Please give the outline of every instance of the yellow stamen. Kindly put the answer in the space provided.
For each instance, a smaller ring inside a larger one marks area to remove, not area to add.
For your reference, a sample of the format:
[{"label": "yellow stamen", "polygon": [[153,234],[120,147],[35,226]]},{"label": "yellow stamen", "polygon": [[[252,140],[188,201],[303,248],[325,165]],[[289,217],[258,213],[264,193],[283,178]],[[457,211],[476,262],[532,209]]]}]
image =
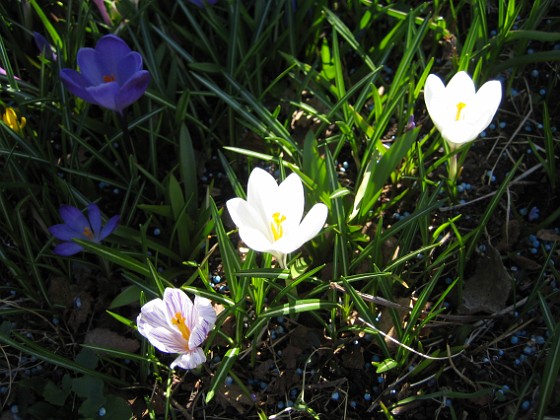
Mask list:
[{"label": "yellow stamen", "polygon": [[188,351],[189,349],[188,344],[190,336],[190,330],[186,324],[185,319],[185,317],[179,312],[177,312],[172,320],[172,324],[176,326],[181,333],[182,336],[185,340],[187,344],[186,345],[186,350]]},{"label": "yellow stamen", "polygon": [[107,75],[103,76],[103,82],[105,82],[106,83],[115,81],[116,79],[114,75]]},{"label": "yellow stamen", "polygon": [[91,229],[91,228],[86,226],[83,230],[83,234],[90,240],[92,240],[94,239],[94,235]]},{"label": "yellow stamen", "polygon": [[460,116],[461,112],[466,106],[466,104],[462,102],[458,102],[456,106],[457,106],[456,121],[458,121],[460,120]]},{"label": "yellow stamen", "polygon": [[271,224],[271,229],[273,234],[274,240],[275,242],[283,236],[283,231],[282,224],[286,219],[286,217],[278,212],[277,212],[272,215],[273,221]]}]

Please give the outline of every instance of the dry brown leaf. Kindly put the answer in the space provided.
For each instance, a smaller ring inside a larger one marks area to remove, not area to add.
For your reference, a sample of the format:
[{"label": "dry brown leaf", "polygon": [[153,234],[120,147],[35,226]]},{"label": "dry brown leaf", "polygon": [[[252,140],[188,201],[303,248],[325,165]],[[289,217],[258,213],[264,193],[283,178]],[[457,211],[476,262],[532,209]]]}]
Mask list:
[{"label": "dry brown leaf", "polygon": [[502,262],[499,252],[489,244],[487,254],[479,258],[475,272],[470,278],[465,281],[465,285],[463,293],[463,301],[458,310],[459,313],[465,314],[469,314],[481,312],[494,313],[499,311],[504,308],[511,289],[511,279]]},{"label": "dry brown leaf", "polygon": [[[397,334],[393,324],[393,319],[390,312],[391,308],[387,307],[383,307],[380,321],[378,325],[378,329],[382,331],[390,338],[385,337],[385,341],[390,351],[396,349],[398,345],[395,341],[391,340],[391,338],[398,340]],[[401,325],[404,325],[404,319],[407,315],[409,311],[406,309],[410,303],[410,298],[405,297],[401,297],[396,299],[396,303],[402,307],[402,309],[397,309],[398,315],[400,320],[402,320]]]},{"label": "dry brown leaf", "polygon": [[64,307],[68,307],[72,305],[73,299],[72,292],[67,279],[62,277],[54,277],[51,278],[48,290],[48,295],[50,299],[53,304],[60,305]]},{"label": "dry brown leaf", "polygon": [[540,239],[546,241],[552,241],[550,242],[556,241],[560,241],[560,234],[559,234],[553,230],[547,229],[542,229],[537,232],[536,236]]},{"label": "dry brown leaf", "polygon": [[123,337],[122,335],[105,328],[96,328],[89,331],[86,335],[84,342],[86,344],[118,350],[131,353],[135,353],[139,348],[139,342],[134,339]]},{"label": "dry brown leaf", "polygon": [[223,385],[218,391],[216,395],[218,401],[224,408],[233,407],[241,414],[246,413],[248,408],[255,404],[248,396],[243,393],[241,389],[237,384],[233,383],[233,384],[227,386]]},{"label": "dry brown leaf", "polygon": [[532,271],[536,271],[541,269],[541,264],[534,260],[520,255],[513,255],[512,254],[511,259],[519,268],[526,270]]}]

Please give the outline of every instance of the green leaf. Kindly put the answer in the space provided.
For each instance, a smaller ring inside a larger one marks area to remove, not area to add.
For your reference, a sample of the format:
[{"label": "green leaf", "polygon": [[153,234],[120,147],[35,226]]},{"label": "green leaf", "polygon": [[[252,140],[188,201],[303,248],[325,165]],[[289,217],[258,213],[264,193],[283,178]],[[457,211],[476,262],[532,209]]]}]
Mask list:
[{"label": "green leaf", "polygon": [[96,369],[99,360],[96,354],[92,351],[88,349],[82,349],[78,354],[75,359],[77,363],[89,369]]},{"label": "green leaf", "polygon": [[104,385],[103,380],[87,375],[72,379],[72,389],[76,394],[78,396],[82,398],[89,398],[99,400],[103,395],[103,389]]},{"label": "green leaf", "polygon": [[149,276],[150,272],[148,268],[137,260],[124,254],[118,250],[105,247],[105,246],[90,241],[80,240],[74,240],[78,243],[86,250],[90,251],[101,257],[102,257],[120,266],[145,276]]},{"label": "green leaf", "polygon": [[554,333],[551,338],[549,350],[542,376],[539,389],[539,400],[537,412],[537,419],[543,419],[546,413],[552,394],[556,388],[556,384],[560,373],[560,324],[557,324]]},{"label": "green leaf", "polygon": [[376,368],[376,373],[380,374],[388,371],[398,366],[398,362],[390,358],[388,358],[381,362],[372,362],[372,363]]},{"label": "green leaf", "polygon": [[28,355],[34,356],[41,360],[63,368],[72,370],[76,372],[92,376],[97,377],[106,382],[117,384],[121,386],[127,385],[127,383],[115,377],[106,375],[89,368],[85,367],[80,364],[45,349],[41,346],[37,345],[34,341],[28,339],[17,333],[12,333],[15,338],[0,333],[0,342],[8,345]]},{"label": "green leaf", "polygon": [[105,402],[104,407],[106,410],[106,414],[103,418],[115,420],[125,419],[129,419],[133,417],[133,414],[130,405],[126,401],[119,397],[112,395],[108,395]]},{"label": "green leaf", "polygon": [[120,293],[114,298],[110,304],[108,309],[113,309],[135,303],[139,301],[139,298],[141,289],[138,286],[132,285],[127,287]]},{"label": "green leaf", "polygon": [[208,403],[214,398],[216,391],[224,382],[231,368],[237,359],[241,348],[235,347],[236,348],[229,349],[221,362],[215,375],[212,380],[205,402]]},{"label": "green leaf", "polygon": [[198,183],[196,158],[190,134],[186,125],[182,123],[179,135],[179,161],[181,176],[184,187],[184,196],[187,202],[187,212],[189,216],[193,218],[197,216],[198,194]]},{"label": "green leaf", "polygon": [[293,316],[298,313],[339,308],[337,303],[322,301],[318,299],[301,299],[299,300],[269,309],[258,316],[256,321],[246,332],[246,336],[248,337],[260,330],[269,319],[275,317],[288,315]]},{"label": "green leaf", "polygon": [[419,128],[406,132],[402,137],[398,138],[384,154],[376,161],[375,156],[369,161],[361,177],[360,182],[353,206],[353,210],[349,218],[350,222],[357,218],[360,220],[366,216],[370,209],[374,206],[388,179],[401,163],[403,159],[411,149],[419,133]]},{"label": "green leaf", "polygon": [[45,386],[42,394],[46,401],[50,403],[60,407],[64,406],[66,400],[70,392],[70,389],[63,390],[57,387],[53,382],[49,380]]},{"label": "green leaf", "polygon": [[336,73],[335,67],[331,56],[330,47],[326,38],[323,38],[321,49],[321,61],[322,67],[321,74],[325,79],[330,80],[334,80]]},{"label": "green leaf", "polygon": [[319,200],[323,192],[329,192],[329,186],[328,177],[325,158],[321,157],[318,151],[318,144],[313,131],[309,131],[306,136],[304,141],[303,158],[303,171],[313,182],[313,184],[309,186],[312,193],[313,201]]}]

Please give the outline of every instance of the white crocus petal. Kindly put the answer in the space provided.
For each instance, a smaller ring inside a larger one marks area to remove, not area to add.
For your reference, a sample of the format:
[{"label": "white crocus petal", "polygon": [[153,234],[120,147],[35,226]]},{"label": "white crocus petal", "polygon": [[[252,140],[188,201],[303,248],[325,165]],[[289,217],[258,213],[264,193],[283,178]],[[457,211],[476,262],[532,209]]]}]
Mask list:
[{"label": "white crocus petal", "polygon": [[193,369],[201,365],[206,362],[206,357],[203,351],[200,347],[194,348],[194,350],[179,356],[171,363],[170,368],[173,369],[177,366],[184,369],[189,370]]},{"label": "white crocus petal", "polygon": [[445,86],[442,80],[437,76],[433,74],[430,74],[425,82],[424,97],[428,112],[437,129],[440,131],[444,121],[440,118],[445,114],[442,111],[448,106],[441,101],[445,96]]},{"label": "white crocus petal", "polygon": [[[255,168],[251,173],[249,177],[247,191],[247,203],[254,211],[255,222],[261,229],[269,223],[270,211],[270,206],[276,202],[276,198],[278,194],[278,186],[273,176],[261,168]],[[272,240],[271,233],[266,235],[269,240]]]},{"label": "white crocus petal", "polygon": [[473,140],[477,137],[480,132],[470,121],[459,121],[457,122],[446,126],[441,132],[442,137],[449,143],[454,147],[458,147]]},{"label": "white crocus petal", "polygon": [[500,104],[502,96],[501,82],[493,80],[485,83],[478,91],[472,106],[472,115],[469,116],[469,120],[472,120],[480,133],[489,126]]},{"label": "white crocus petal", "polygon": [[456,73],[453,77],[449,82],[445,90],[446,96],[454,103],[463,102],[468,104],[472,103],[476,94],[474,83],[468,74],[463,71],[459,71],[461,72]]},{"label": "white crocus petal", "polygon": [[265,252],[270,246],[272,239],[272,232],[267,228],[264,220],[260,213],[247,202],[240,198],[234,198],[227,201],[226,205],[233,221],[239,229],[239,234],[241,238],[247,246],[259,252]]},{"label": "white crocus petal", "polygon": [[299,229],[299,225],[302,219],[304,208],[304,191],[302,182],[300,178],[296,173],[291,173],[279,186],[274,205],[274,213],[278,212],[280,215],[285,217],[282,227],[285,235],[287,235]]}]

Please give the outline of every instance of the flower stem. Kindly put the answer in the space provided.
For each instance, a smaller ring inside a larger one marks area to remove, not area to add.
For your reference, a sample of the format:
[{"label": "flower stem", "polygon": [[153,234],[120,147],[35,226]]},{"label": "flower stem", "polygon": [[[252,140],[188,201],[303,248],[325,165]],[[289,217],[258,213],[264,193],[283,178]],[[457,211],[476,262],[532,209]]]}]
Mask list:
[{"label": "flower stem", "polygon": [[127,118],[125,113],[123,111],[122,113],[118,113],[121,125],[122,131],[122,142],[125,153],[127,157],[131,154],[136,155],[134,145],[130,137]]},{"label": "flower stem", "polygon": [[[457,179],[458,171],[457,158],[457,154],[453,154],[450,156],[449,167],[449,178],[452,183],[455,183]],[[453,149],[452,152],[454,151]]]}]

